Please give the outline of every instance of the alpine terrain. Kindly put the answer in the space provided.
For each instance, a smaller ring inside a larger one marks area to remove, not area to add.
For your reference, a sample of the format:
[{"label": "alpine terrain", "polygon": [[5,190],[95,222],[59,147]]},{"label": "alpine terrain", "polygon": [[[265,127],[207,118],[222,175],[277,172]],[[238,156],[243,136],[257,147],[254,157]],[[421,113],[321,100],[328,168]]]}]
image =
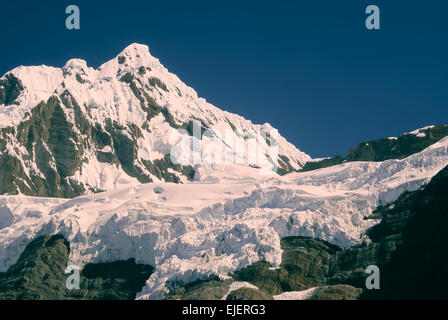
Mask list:
[{"label": "alpine terrain", "polygon": [[[443,233],[447,226],[447,207],[448,125],[437,125],[418,129],[400,136],[364,142],[351,149],[345,157],[313,159],[287,141],[270,124],[257,125],[237,115],[223,111],[208,103],[151,55],[147,46],[134,43],[95,70],[80,59],[69,60],[62,69],[45,66],[17,67],[0,78],[0,299],[362,299],[420,297],[448,298],[444,290],[438,290],[448,266],[442,252],[447,245]],[[365,288],[366,266],[380,266],[385,290],[370,291]],[[67,288],[67,274],[75,268],[81,270],[79,288]],[[420,278],[415,288],[404,290],[405,276]],[[436,265],[440,266],[439,274],[432,272]]]}]

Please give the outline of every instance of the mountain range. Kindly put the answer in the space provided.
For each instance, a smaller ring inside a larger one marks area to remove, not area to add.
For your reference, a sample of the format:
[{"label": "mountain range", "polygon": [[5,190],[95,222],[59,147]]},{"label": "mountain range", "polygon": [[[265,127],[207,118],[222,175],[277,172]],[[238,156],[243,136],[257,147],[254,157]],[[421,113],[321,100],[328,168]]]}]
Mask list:
[{"label": "mountain range", "polygon": [[[261,156],[269,152],[269,147],[276,148],[276,154],[267,160],[284,173],[300,169],[311,158],[278,135],[275,144],[268,139],[278,133],[269,124],[255,125],[240,116],[223,111],[210,104],[161,65],[158,59],[152,57],[147,46],[134,43],[123,50],[118,56],[95,69],[88,67],[85,61],[78,59],[69,60],[62,69],[45,66],[19,67],[7,73],[0,81],[0,128],[0,148],[4,151],[0,157],[0,193],[69,198],[91,192],[111,190],[119,186],[162,181],[179,183],[194,179],[195,166],[205,160],[215,163],[216,149],[221,149],[221,162],[240,163],[255,166],[263,166],[263,159],[248,160],[243,153],[254,154],[258,146]],[[185,161],[172,162],[174,149],[183,135],[194,135],[193,142],[199,145],[192,158]],[[247,144],[240,148],[240,141]]]},{"label": "mountain range", "polygon": [[[418,297],[431,288],[434,297],[445,297],[433,279],[428,286],[419,281],[419,290],[400,290],[400,284],[405,280],[397,276],[414,249],[418,258],[427,250],[426,265],[419,262],[407,275],[422,277],[430,272],[426,267],[435,265],[445,242],[441,235],[446,225],[446,168],[448,164],[448,126],[443,124],[426,127],[395,137],[363,142],[349,150],[347,155],[315,160],[287,141],[269,124],[258,125],[237,115],[223,111],[208,103],[151,55],[147,46],[133,43],[114,58],[95,69],[78,59],[69,60],[62,69],[45,66],[19,67],[5,74],[0,80],[0,299],[338,299]],[[383,292],[369,292],[364,286],[365,268],[373,263],[386,272]],[[81,289],[66,290],[64,269],[68,264],[82,270]],[[426,228],[421,239],[416,224]],[[435,241],[427,240],[434,229]]]}]

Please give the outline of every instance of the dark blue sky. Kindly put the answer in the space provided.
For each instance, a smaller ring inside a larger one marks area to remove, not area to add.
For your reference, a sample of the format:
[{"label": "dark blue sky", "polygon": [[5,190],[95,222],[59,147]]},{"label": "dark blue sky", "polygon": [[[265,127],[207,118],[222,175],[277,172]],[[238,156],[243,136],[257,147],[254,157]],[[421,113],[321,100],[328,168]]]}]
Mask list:
[{"label": "dark blue sky", "polygon": [[[95,67],[117,55],[124,47],[133,42],[150,45],[150,51],[172,72],[198,91],[199,95],[222,109],[240,114],[257,123],[269,122],[279,129],[280,133],[301,149],[315,157],[338,154],[345,155],[348,148],[363,140],[394,136],[426,125],[448,122],[448,40],[448,1],[354,0],[260,1],[194,1],[133,1],[59,1],[2,1],[0,5],[0,75],[19,65],[46,65],[61,66],[70,58],[82,58]],[[70,4],[79,5],[81,12],[81,29],[76,31],[65,30],[65,7]],[[381,12],[381,30],[368,31],[365,27],[365,8],[370,4],[379,5]]]}]

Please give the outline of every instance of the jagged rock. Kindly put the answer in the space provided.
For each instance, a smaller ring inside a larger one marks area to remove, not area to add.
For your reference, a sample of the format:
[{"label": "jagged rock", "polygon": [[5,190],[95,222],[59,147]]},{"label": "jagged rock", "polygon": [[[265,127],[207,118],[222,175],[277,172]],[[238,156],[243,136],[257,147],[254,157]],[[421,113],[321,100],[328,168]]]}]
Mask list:
[{"label": "jagged rock", "polygon": [[410,133],[406,133],[397,138],[388,138],[364,142],[360,143],[357,147],[350,149],[345,160],[348,161],[384,161],[390,159],[402,159],[408,156],[419,152],[448,135],[448,125],[439,125],[420,129]]},{"label": "jagged rock", "polygon": [[185,300],[218,300],[225,296],[229,289],[231,281],[227,280],[225,281],[221,281],[217,280],[196,281],[184,286],[182,286],[172,289],[169,293],[165,298],[167,300],[178,300],[176,299]]},{"label": "jagged rock", "polygon": [[22,82],[12,74],[7,74],[4,79],[0,79],[0,105],[4,104],[5,105],[10,105],[14,104],[15,105],[20,104],[16,100],[19,96],[21,92],[24,88]]},{"label": "jagged rock", "polygon": [[[180,140],[193,135],[194,123],[199,124],[200,155],[206,157],[211,149],[217,149],[243,156],[245,151],[227,140],[237,137],[241,133],[252,134],[264,131],[266,126],[256,125],[239,116],[222,111],[208,103],[160,64],[159,60],[151,56],[146,45],[133,44],[126,48],[116,57],[96,69],[87,66],[84,60],[70,59],[62,69],[44,66],[15,68],[0,79],[0,194],[23,194],[33,196],[45,196],[70,198],[88,193],[114,189],[118,186],[161,181],[182,183],[192,179],[198,160],[172,161],[173,152]],[[279,136],[277,140],[281,159],[281,173],[295,171],[311,158]],[[255,143],[263,156],[268,146],[264,138],[255,135]]]},{"label": "jagged rock", "polygon": [[[282,239],[283,254],[281,268],[272,271],[268,263],[257,263],[235,273],[236,279],[250,282],[273,294],[290,291],[299,291],[314,287],[318,287],[310,299],[398,299],[447,298],[446,289],[447,281],[445,275],[448,270],[448,260],[445,256],[446,242],[445,234],[448,229],[448,166],[434,176],[430,183],[417,191],[404,193],[397,201],[377,210],[383,217],[381,222],[368,231],[373,243],[364,244],[343,250],[319,240],[296,237]],[[365,281],[368,275],[364,272],[369,265],[378,265],[381,272],[381,290],[366,290]]]},{"label": "jagged rock", "polygon": [[381,289],[366,292],[363,298],[376,299],[448,299],[446,288],[448,284],[446,276],[448,272],[448,259],[445,253],[447,245],[446,231],[448,230],[448,166],[433,178],[429,184],[418,191],[405,194],[392,204],[382,211],[384,218],[380,224],[372,229],[370,233],[375,241],[381,242],[395,234],[400,240],[399,245],[386,263],[380,264],[381,276]]},{"label": "jagged rock", "polygon": [[338,165],[344,162],[363,161],[383,161],[391,159],[402,159],[416,153],[420,152],[429,146],[437,142],[448,135],[448,125],[437,125],[416,130],[410,133],[406,133],[397,138],[386,138],[359,143],[356,147],[351,148],[345,158],[338,155],[333,157],[324,159],[317,161],[310,161],[306,163],[300,171],[305,172]]},{"label": "jagged rock", "polygon": [[240,288],[240,289],[230,292],[226,299],[227,300],[273,300],[272,296],[260,290],[255,289],[251,288]]},{"label": "jagged rock", "polygon": [[316,289],[308,300],[357,300],[362,293],[362,289],[347,285],[334,285],[332,286],[325,286],[317,288]]},{"label": "jagged rock", "polygon": [[132,259],[125,261],[115,261],[108,263],[88,264],[82,269],[79,289],[67,289],[66,280],[69,275],[64,273],[67,265],[70,248],[69,242],[60,235],[51,236],[47,235],[40,237],[29,243],[17,262],[4,273],[0,273],[0,300],[55,300],[78,299],[99,300],[108,299],[134,299],[137,293],[142,287],[145,281],[153,271],[153,267],[146,265],[138,264]]}]

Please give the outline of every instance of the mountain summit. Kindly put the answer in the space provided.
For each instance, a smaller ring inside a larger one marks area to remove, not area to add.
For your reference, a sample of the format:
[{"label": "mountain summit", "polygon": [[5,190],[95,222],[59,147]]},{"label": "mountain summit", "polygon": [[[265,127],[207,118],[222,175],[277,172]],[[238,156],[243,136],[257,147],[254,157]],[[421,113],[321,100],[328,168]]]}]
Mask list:
[{"label": "mountain summit", "polygon": [[132,44],[126,48],[113,59],[94,69],[81,59],[70,59],[62,69],[46,66],[20,66],[5,74],[0,80],[0,194],[22,194],[35,196],[72,197],[87,193],[114,189],[119,185],[135,185],[140,183],[163,181],[180,183],[193,180],[199,167],[234,164],[259,168],[269,167],[279,174],[301,169],[310,157],[289,143],[268,124],[256,125],[240,116],[223,111],[208,103],[151,55],[146,45]]},{"label": "mountain summit", "polygon": [[[400,274],[410,260],[388,258],[403,241],[408,244],[407,252],[423,252],[423,246],[415,246],[424,219],[430,221],[428,232],[443,235],[443,228],[433,229],[443,221],[444,178],[448,161],[448,126],[441,125],[422,128],[397,137],[363,142],[351,149],[345,158],[337,157],[315,161],[289,143],[269,124],[255,125],[240,116],[223,111],[208,103],[152,57],[147,46],[133,44],[96,70],[80,59],[69,60],[62,69],[44,66],[15,68],[0,79],[0,191],[3,195],[0,199],[0,297],[71,297],[60,284],[65,265],[80,268],[83,279],[77,297],[122,297],[142,299],[186,298],[192,291],[195,299],[206,293],[217,299],[253,297],[299,298],[309,294],[325,298],[332,294],[355,299],[364,288],[365,266],[381,264]],[[428,241],[434,264],[444,247]],[[422,276],[430,272],[419,267],[412,269]],[[401,283],[386,280],[389,289]],[[411,239],[403,226],[409,222]],[[111,296],[104,286],[115,288]],[[436,175],[426,189],[420,189]]]}]

